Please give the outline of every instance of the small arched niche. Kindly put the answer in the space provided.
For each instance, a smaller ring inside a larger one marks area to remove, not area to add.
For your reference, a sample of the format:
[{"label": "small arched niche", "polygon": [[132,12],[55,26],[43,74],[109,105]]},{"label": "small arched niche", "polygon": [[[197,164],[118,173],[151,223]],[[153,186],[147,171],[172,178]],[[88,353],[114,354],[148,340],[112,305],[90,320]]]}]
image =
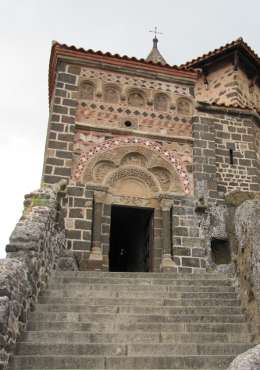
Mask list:
[{"label": "small arched niche", "polygon": [[165,94],[163,93],[159,93],[155,95],[154,100],[154,109],[160,111],[167,111],[169,108],[169,97]]},{"label": "small arched niche", "polygon": [[110,103],[114,104],[119,102],[120,96],[120,92],[118,87],[114,85],[108,85],[104,86],[104,101]]},{"label": "small arched niche", "polygon": [[177,112],[182,115],[192,115],[192,113],[193,109],[192,104],[190,100],[186,98],[179,98],[177,102]]},{"label": "small arched niche", "polygon": [[94,98],[95,87],[93,83],[89,81],[82,81],[80,85],[79,94],[80,98],[82,99],[93,100]]},{"label": "small arched niche", "polygon": [[114,163],[114,162],[107,160],[102,160],[98,162],[97,162],[93,170],[93,177],[97,182],[102,183],[107,174],[113,170],[116,166]]},{"label": "small arched niche", "polygon": [[144,167],[147,161],[147,160],[145,156],[137,152],[130,152],[123,157],[121,161],[121,165],[134,165]]},{"label": "small arched niche", "polygon": [[132,106],[139,107],[143,107],[145,105],[145,101],[144,94],[141,90],[131,90],[128,95],[128,104]]}]

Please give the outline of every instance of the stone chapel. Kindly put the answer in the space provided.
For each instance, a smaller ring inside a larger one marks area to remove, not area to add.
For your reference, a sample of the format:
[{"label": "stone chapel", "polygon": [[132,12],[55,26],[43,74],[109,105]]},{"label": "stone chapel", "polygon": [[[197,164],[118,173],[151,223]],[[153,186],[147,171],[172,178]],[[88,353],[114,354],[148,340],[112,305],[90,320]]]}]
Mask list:
[{"label": "stone chapel", "polygon": [[158,50],[158,40],[155,35],[152,49],[146,59],[139,59],[88,50],[53,42],[49,70],[49,119],[41,188],[25,196],[23,213],[6,246],[7,258],[0,260],[0,370],[131,369],[260,370],[260,345],[251,348],[260,342],[260,195],[259,166],[260,144],[260,58],[241,38],[180,66],[170,66]]},{"label": "stone chapel", "polygon": [[158,51],[158,40],[155,35],[152,49],[146,59],[139,59],[88,50],[54,42],[51,51],[49,74],[49,91],[50,113],[42,180],[43,184],[53,184],[63,179],[67,180],[67,192],[63,206],[65,215],[67,247],[74,251],[81,270],[128,271],[166,271],[193,272],[230,261],[229,243],[225,235],[216,235],[206,239],[200,219],[209,206],[225,204],[225,196],[234,191],[259,192],[259,163],[260,59],[250,47],[240,38],[222,47],[180,66],[170,66]]}]

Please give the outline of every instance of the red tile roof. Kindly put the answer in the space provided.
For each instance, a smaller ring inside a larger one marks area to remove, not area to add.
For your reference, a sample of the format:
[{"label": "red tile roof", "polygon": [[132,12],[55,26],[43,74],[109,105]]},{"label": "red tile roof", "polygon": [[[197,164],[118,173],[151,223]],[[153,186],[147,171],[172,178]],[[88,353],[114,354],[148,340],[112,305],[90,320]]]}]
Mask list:
[{"label": "red tile roof", "polygon": [[54,40],[52,47],[50,59],[49,70],[49,97],[51,98],[54,86],[56,73],[56,67],[58,58],[64,57],[75,58],[84,60],[99,61],[118,66],[125,67],[143,69],[141,70],[147,71],[179,77],[187,78],[192,80],[196,80],[197,76],[197,72],[191,69],[187,70],[187,68],[181,67],[175,65],[171,66],[167,64],[155,63],[151,61],[147,61],[144,59],[138,59],[134,57],[122,56],[118,54],[112,54],[109,52],[104,53],[100,51],[94,51],[91,49],[86,50],[82,48],[78,48],[74,46],[69,46],[65,44],[61,44],[55,41]]},{"label": "red tile roof", "polygon": [[256,64],[260,67],[260,58],[255,52],[243,39],[244,38],[238,38],[238,39],[231,42],[223,46],[205,54],[184,64],[180,65],[181,68],[194,68],[198,67],[206,62],[219,56],[221,56],[230,51],[232,51],[236,49],[240,49],[242,51]]},{"label": "red tile roof", "polygon": [[252,106],[246,104],[236,103],[230,103],[224,102],[220,104],[221,103],[210,103],[202,101],[198,101],[198,103],[203,105],[203,104],[215,107],[224,108],[234,108],[242,110],[254,112],[260,115],[260,110],[259,112],[256,108],[252,108]]}]

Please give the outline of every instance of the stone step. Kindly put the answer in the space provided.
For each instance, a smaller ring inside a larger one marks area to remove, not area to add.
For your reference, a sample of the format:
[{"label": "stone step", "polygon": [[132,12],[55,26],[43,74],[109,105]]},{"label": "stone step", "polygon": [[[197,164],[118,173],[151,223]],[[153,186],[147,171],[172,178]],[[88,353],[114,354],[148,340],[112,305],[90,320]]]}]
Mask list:
[{"label": "stone step", "polygon": [[76,312],[46,312],[36,311],[30,314],[30,321],[36,321],[57,322],[61,321],[68,322],[94,322],[103,323],[112,322],[116,320],[117,323],[133,323],[144,322],[153,323],[159,322],[163,323],[178,322],[209,322],[232,323],[240,323],[245,321],[243,314],[229,315],[214,315],[204,314],[206,315],[193,314],[187,315],[183,314],[169,315],[165,314],[159,315],[146,314],[142,315],[136,314],[121,314],[119,313],[115,315],[113,314],[90,314],[83,312],[80,313]]},{"label": "stone step", "polygon": [[236,344],[232,343],[218,344],[177,343],[173,344],[140,344],[142,343],[134,344],[117,343],[113,344],[108,343],[72,344],[73,343],[65,344],[40,344],[20,342],[17,346],[17,355],[58,355],[73,355],[104,356],[172,356],[177,355],[182,356],[189,355],[235,355],[244,352],[250,348],[250,344]]},{"label": "stone step", "polygon": [[[108,278],[102,277],[92,277],[90,276],[83,279],[82,283],[83,285],[100,284],[121,285],[136,285],[145,286],[162,285],[177,286],[181,285],[190,286],[190,285],[195,286],[231,286],[233,283],[233,279],[183,279],[184,280],[178,279],[156,278],[129,278],[121,277],[123,278],[106,277]],[[60,282],[65,284],[64,279]],[[56,280],[57,283],[57,277]]]},{"label": "stone step", "polygon": [[[105,291],[98,290],[98,291],[75,287],[75,289],[71,288],[71,289],[62,288],[58,289],[48,289],[43,296],[56,297],[64,298],[62,297],[83,298],[131,298],[135,299],[140,298],[155,298],[155,293],[148,290],[143,292],[135,291],[114,291],[112,289]],[[183,299],[233,299],[237,299],[237,294],[234,292],[224,292],[226,293],[218,292],[184,292],[186,291],[180,292],[177,287],[175,293],[170,293],[162,291],[156,292],[156,298]]]},{"label": "stone step", "polygon": [[34,369],[105,369],[178,369],[207,369],[209,368],[224,369],[230,364],[234,357],[229,355],[225,356],[216,356],[218,355],[204,356],[200,355],[194,356],[138,356],[114,356],[116,357],[109,356],[105,357],[93,356],[74,356],[68,355],[64,356],[60,355],[50,356],[21,355],[19,356],[15,356],[11,365],[11,370]]},{"label": "stone step", "polygon": [[108,306],[130,305],[135,306],[196,306],[240,306],[240,303],[238,299],[168,299],[146,298],[142,299],[118,298],[91,298],[91,300],[84,297],[79,298],[58,297],[46,296],[39,297],[39,303],[60,304],[82,304],[94,306],[99,306],[103,305]]},{"label": "stone step", "polygon": [[241,314],[241,308],[238,306],[233,307],[231,306],[223,306],[203,307],[205,306],[190,307],[178,306],[180,307],[164,306],[135,306],[131,305],[121,306],[87,306],[83,304],[79,305],[74,304],[70,305],[66,304],[38,304],[35,312],[76,312],[80,313],[83,312],[87,314],[116,314],[120,313],[125,314],[165,314],[169,315],[184,314],[214,314],[219,315]]},{"label": "stone step", "polygon": [[181,332],[190,333],[201,333],[199,332],[208,333],[243,333],[243,335],[248,333],[248,328],[247,323],[220,323],[216,322],[198,323],[189,322],[163,323],[122,323],[115,321],[102,323],[98,322],[75,322],[57,321],[51,322],[33,321],[29,321],[27,325],[27,331],[48,331],[52,330],[59,331],[81,331],[91,333],[120,333],[121,331],[126,332],[170,332],[177,333]]},{"label": "stone step", "polygon": [[152,343],[232,343],[249,343],[251,340],[250,335],[242,332],[239,336],[235,333],[207,333],[201,332],[197,333],[193,332],[186,333],[182,332],[177,333],[161,332],[131,332],[109,333],[90,333],[79,331],[25,331],[20,340],[21,342],[31,342],[40,344],[77,343],[141,343],[145,344]]},{"label": "stone step", "polygon": [[[144,292],[147,292],[147,286],[137,285],[131,285],[113,284],[112,286],[109,284],[93,284],[89,285],[82,283],[83,284],[67,283],[61,283],[53,282],[49,284],[48,289],[84,289],[84,291],[90,290],[91,291],[114,291],[118,292],[119,291]],[[195,286],[197,287],[186,285],[178,285],[178,291],[191,292],[235,292],[235,288],[232,286],[215,285],[209,286]],[[149,291],[157,293],[160,292],[176,292],[176,286],[160,285],[149,285]]]},{"label": "stone step", "polygon": [[158,272],[112,272],[90,271],[53,271],[51,278],[53,279],[60,278],[68,278],[74,280],[78,278],[86,278],[90,277],[107,279],[114,278],[133,278],[166,279],[192,280],[197,279],[213,279],[217,280],[233,279],[232,274],[228,274],[219,272],[202,272],[190,274],[188,273],[182,273],[166,272],[162,273]]}]

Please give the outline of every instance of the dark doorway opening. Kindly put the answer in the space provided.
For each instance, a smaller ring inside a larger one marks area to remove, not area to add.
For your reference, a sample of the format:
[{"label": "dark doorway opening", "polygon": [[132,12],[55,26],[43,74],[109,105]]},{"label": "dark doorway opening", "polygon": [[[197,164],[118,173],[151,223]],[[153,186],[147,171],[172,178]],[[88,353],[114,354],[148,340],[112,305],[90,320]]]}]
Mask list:
[{"label": "dark doorway opening", "polygon": [[109,270],[115,272],[145,272],[152,271],[153,218],[153,209],[119,206],[112,206],[111,215],[110,250],[109,248]]},{"label": "dark doorway opening", "polygon": [[213,262],[217,265],[223,264],[227,264],[231,263],[231,256],[229,244],[228,240],[212,239],[211,242],[211,248],[212,258]]}]

